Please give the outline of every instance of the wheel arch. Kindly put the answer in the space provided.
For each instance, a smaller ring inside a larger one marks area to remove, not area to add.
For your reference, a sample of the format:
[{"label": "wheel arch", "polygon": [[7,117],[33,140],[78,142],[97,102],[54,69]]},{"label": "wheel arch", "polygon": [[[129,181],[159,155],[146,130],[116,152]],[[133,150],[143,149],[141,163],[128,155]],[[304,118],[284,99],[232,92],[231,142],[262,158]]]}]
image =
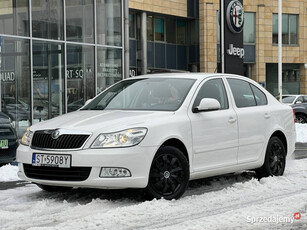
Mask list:
[{"label": "wheel arch", "polygon": [[186,147],[184,143],[180,140],[176,138],[172,138],[167,140],[160,146],[160,148],[164,146],[171,146],[176,148],[183,152],[184,156],[185,156],[189,164],[190,164],[190,160],[188,152]]},{"label": "wheel arch", "polygon": [[276,131],[272,134],[270,138],[274,137],[278,137],[282,142],[284,146],[286,151],[286,156],[288,152],[288,148],[287,139],[285,135],[282,131],[278,130]]}]

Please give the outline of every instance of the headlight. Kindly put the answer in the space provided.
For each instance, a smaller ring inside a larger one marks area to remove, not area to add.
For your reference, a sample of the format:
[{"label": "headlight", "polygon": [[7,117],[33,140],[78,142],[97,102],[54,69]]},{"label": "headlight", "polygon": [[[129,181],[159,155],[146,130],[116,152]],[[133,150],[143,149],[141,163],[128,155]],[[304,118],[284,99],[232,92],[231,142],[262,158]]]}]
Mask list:
[{"label": "headlight", "polygon": [[9,120],[9,121],[12,128],[15,129],[15,121],[12,121],[10,117]]},{"label": "headlight", "polygon": [[30,128],[27,128],[27,130],[23,136],[21,140],[21,144],[29,146],[33,135],[33,132],[30,131]]},{"label": "headlight", "polygon": [[118,132],[114,133],[100,134],[93,143],[91,147],[92,148],[107,148],[124,147],[128,147],[133,146],[138,144],[142,141],[145,136],[147,132],[147,128],[134,128],[132,129],[125,130]]}]

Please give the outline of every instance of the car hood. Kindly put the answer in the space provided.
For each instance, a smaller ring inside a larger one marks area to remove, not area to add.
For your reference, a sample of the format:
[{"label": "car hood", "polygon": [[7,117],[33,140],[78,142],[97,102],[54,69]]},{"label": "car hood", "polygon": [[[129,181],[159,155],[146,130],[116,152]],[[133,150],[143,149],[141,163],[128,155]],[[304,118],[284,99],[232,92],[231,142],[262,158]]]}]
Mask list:
[{"label": "car hood", "polygon": [[63,115],[37,124],[31,127],[31,131],[43,130],[47,130],[61,128],[65,129],[72,130],[82,131],[95,133],[108,132],[114,132],[130,128],[141,127],[147,127],[146,123],[154,118],[160,118],[164,116],[171,116],[175,112],[147,111],[134,111],[112,110],[105,110],[101,111],[93,110],[82,110]]}]

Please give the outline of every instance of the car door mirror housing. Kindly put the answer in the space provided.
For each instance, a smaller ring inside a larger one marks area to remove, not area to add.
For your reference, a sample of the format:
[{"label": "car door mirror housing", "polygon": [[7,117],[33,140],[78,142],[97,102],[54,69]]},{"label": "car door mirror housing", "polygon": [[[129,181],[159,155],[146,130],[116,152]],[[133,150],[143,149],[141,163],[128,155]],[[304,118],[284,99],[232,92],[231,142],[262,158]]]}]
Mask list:
[{"label": "car door mirror housing", "polygon": [[296,102],[294,103],[296,104],[302,104],[302,101],[298,101]]},{"label": "car door mirror housing", "polygon": [[203,98],[200,102],[199,106],[193,108],[193,112],[195,113],[209,111],[219,110],[221,107],[221,106],[218,100],[211,98]]}]

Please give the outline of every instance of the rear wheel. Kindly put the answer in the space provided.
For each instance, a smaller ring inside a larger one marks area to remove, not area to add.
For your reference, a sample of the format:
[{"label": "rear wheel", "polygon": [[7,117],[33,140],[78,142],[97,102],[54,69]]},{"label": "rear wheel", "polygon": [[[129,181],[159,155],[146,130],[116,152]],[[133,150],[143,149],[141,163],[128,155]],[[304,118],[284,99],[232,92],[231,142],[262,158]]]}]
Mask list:
[{"label": "rear wheel", "polygon": [[285,169],[286,161],[286,151],[284,146],[281,140],[277,137],[272,137],[269,141],[266,152],[265,160],[263,166],[259,169],[257,171],[258,176],[260,177],[275,176],[279,176],[283,175]]},{"label": "rear wheel", "polygon": [[181,197],[185,191],[188,185],[189,177],[189,165],[188,161],[182,152],[178,149],[174,147],[169,146],[165,146],[160,148],[157,153],[153,160],[150,171],[148,185],[146,189],[148,194],[152,198],[162,198],[169,200],[173,199],[177,199]]},{"label": "rear wheel", "polygon": [[303,114],[296,114],[296,122],[299,123],[307,123],[307,117]]},{"label": "rear wheel", "polygon": [[38,187],[45,191],[50,192],[64,192],[68,191],[72,189],[71,187],[65,187],[57,186],[53,186],[47,185],[37,184]]}]

